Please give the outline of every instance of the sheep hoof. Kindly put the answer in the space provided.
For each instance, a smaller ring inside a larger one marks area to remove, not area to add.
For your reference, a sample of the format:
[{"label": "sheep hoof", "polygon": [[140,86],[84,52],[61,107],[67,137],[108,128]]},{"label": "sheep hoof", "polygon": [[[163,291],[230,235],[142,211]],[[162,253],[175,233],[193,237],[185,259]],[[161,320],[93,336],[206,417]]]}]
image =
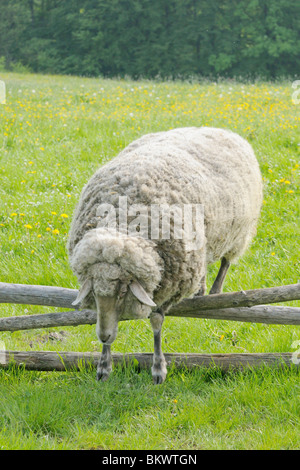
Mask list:
[{"label": "sheep hoof", "polygon": [[167,374],[167,370],[166,365],[167,364],[163,363],[159,365],[158,364],[153,366],[151,370],[152,370],[153,383],[156,385],[161,384],[165,381]]},{"label": "sheep hoof", "polygon": [[96,380],[104,382],[108,380],[110,373],[110,371],[102,369],[98,369],[97,371]]},{"label": "sheep hoof", "polygon": [[165,381],[166,375],[162,376],[164,375],[160,375],[156,374],[158,375],[153,375],[153,383],[156,385],[162,384]]},{"label": "sheep hoof", "polygon": [[112,370],[111,364],[109,363],[108,365],[107,361],[103,360],[100,359],[100,360],[97,367],[97,373],[96,377],[97,381],[100,381],[101,380],[102,382],[107,381]]}]

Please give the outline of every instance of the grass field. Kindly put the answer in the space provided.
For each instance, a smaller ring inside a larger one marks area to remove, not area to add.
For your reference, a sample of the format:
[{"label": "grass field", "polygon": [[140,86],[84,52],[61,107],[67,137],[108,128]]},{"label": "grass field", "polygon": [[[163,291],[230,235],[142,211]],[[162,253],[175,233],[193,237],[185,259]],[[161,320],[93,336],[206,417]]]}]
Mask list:
[{"label": "grass field", "polygon": [[[146,133],[184,126],[212,126],[232,129],[250,141],[257,155],[264,178],[264,201],[257,235],[249,250],[230,271],[224,289],[230,291],[296,283],[300,280],[299,240],[300,236],[300,143],[299,139],[300,105],[293,104],[291,83],[262,83],[210,82],[196,83],[107,80],[2,73],[0,77],[6,83],[7,95],[6,104],[0,105],[0,250],[0,282],[52,285],[76,288],[78,283],[70,270],[65,247],[71,217],[83,185],[99,166],[109,160],[133,140]],[[116,369],[106,384],[96,382],[94,370],[65,373],[32,372],[12,369],[0,372],[0,448],[9,449],[300,449],[300,377],[296,369],[263,369],[223,375],[219,370],[170,370],[166,382],[160,386],[153,386],[150,370],[138,373],[132,369]],[[166,318],[163,330],[163,348],[165,352],[193,352],[216,353],[247,352],[292,352],[292,342],[300,340],[299,327],[204,320]],[[101,350],[93,325],[73,328],[37,330],[0,334],[0,340],[5,349],[90,351]],[[113,352],[152,351],[152,331],[148,321],[120,323],[118,337],[113,346]],[[18,315],[54,311],[54,308],[1,304],[0,316]],[[217,265],[209,268],[208,287],[218,269]]]}]

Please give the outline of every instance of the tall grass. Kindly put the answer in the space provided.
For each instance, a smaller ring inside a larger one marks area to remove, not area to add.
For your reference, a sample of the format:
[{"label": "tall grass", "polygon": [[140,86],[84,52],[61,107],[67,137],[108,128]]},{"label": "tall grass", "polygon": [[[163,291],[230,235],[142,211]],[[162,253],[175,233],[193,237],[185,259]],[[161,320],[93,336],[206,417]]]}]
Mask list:
[{"label": "tall grass", "polygon": [[[0,202],[0,282],[54,285],[77,288],[77,282],[69,267],[65,246],[71,218],[82,187],[97,168],[110,159],[134,139],[146,133],[186,126],[209,126],[229,128],[248,139],[256,152],[264,178],[264,202],[257,235],[247,254],[229,271],[225,287],[226,292],[300,282],[299,246],[300,230],[299,178],[300,173],[299,142],[299,107],[293,103],[291,83],[262,83],[208,82],[200,83],[109,80],[11,74],[5,73],[0,78],[6,82],[7,96],[6,105],[0,105]],[[164,385],[156,387],[152,385],[150,371],[116,369],[107,383],[95,383],[95,371],[83,370],[77,373],[41,373],[12,369],[0,372],[0,444],[3,448],[50,449],[88,448],[111,449],[295,449],[299,447],[299,378],[298,371],[265,369],[223,375],[217,370],[171,370]],[[166,318],[163,330],[163,348],[165,352],[292,352],[292,343],[300,338],[299,327],[206,320]],[[100,350],[93,325],[73,328],[36,330],[0,334],[7,349],[32,350]],[[117,352],[152,351],[152,331],[148,321],[122,322],[113,350]],[[4,305],[0,306],[0,316],[18,315],[54,311],[51,307]],[[217,265],[209,268],[208,281],[210,286],[218,269]]]}]

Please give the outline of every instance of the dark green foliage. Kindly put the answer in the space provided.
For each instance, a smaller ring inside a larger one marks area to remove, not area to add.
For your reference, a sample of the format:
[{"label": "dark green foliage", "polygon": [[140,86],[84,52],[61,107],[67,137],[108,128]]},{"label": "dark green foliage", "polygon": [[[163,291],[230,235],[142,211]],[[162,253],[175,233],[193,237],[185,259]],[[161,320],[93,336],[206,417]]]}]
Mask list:
[{"label": "dark green foliage", "polygon": [[36,72],[71,74],[90,76],[116,76],[176,78],[185,78],[196,75],[208,77],[260,77],[270,79],[281,76],[292,76],[299,72],[300,60],[299,52],[300,46],[300,0],[115,0],[0,0],[0,57],[5,57],[6,68],[13,68],[14,64],[21,64]]}]

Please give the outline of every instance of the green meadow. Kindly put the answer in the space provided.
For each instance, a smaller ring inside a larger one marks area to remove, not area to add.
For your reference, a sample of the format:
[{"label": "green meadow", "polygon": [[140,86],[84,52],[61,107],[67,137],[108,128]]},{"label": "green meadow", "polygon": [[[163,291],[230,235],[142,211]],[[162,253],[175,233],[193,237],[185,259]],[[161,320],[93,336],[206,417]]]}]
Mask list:
[{"label": "green meadow", "polygon": [[[66,246],[70,221],[82,188],[93,173],[133,140],[146,133],[188,126],[211,126],[231,129],[247,139],[257,155],[264,181],[264,200],[257,234],[247,253],[229,270],[224,291],[246,290],[300,282],[300,152],[299,128],[300,120],[300,105],[293,100],[292,82],[265,83],[239,83],[234,81],[172,82],[115,80],[2,73],[0,79],[6,83],[6,103],[0,106],[0,282],[49,285],[78,288],[77,280],[69,268]],[[263,368],[223,374],[219,369],[170,369],[165,384],[153,386],[150,370],[138,372],[133,368],[115,368],[107,383],[95,382],[95,370],[84,368],[77,372],[34,372],[13,368],[0,370],[0,449],[186,449],[300,449],[300,376],[296,368]],[[239,353],[246,352],[294,352],[293,343],[300,340],[300,329],[296,326],[175,318],[166,318],[163,329],[163,348],[165,352]],[[1,349],[35,351],[102,351],[93,325],[0,333]],[[153,351],[153,336],[149,320],[122,322],[111,351],[123,353]],[[56,311],[60,309],[26,305],[0,304],[1,317]],[[219,268],[218,264],[209,267],[207,284],[209,288]],[[300,306],[300,302],[289,302],[293,306]]]}]

